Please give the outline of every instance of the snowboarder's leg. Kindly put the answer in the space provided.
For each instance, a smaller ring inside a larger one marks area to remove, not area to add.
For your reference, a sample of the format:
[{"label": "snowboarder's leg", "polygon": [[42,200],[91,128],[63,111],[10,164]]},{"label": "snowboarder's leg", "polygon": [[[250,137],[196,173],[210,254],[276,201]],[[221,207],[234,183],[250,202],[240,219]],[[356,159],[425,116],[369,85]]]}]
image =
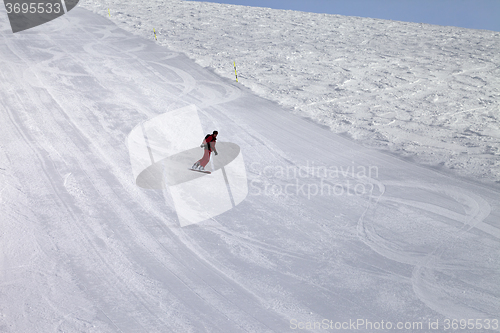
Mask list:
[{"label": "snowboarder's leg", "polygon": [[204,150],[204,156],[196,163],[199,163],[200,166],[204,168],[208,163],[210,159],[211,152],[207,149]]}]

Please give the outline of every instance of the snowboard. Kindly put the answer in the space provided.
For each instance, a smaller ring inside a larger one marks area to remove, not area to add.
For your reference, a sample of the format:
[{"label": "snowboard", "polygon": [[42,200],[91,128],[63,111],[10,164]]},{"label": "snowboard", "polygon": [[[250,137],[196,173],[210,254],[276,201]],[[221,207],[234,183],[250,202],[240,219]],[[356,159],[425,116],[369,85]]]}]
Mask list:
[{"label": "snowboard", "polygon": [[211,172],[209,171],[205,171],[189,168],[188,168],[189,170],[198,172],[202,173],[211,174]]}]

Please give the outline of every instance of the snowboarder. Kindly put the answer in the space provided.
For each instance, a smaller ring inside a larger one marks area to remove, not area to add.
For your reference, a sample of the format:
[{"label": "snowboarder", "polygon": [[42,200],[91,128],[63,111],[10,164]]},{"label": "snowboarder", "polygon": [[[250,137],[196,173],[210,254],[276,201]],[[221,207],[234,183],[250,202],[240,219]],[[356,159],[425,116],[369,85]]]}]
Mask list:
[{"label": "snowboarder", "polygon": [[208,163],[210,159],[211,152],[213,151],[215,155],[219,155],[218,154],[215,148],[216,140],[218,133],[218,131],[213,131],[213,133],[211,134],[206,135],[205,140],[204,138],[203,142],[200,147],[205,149],[204,150],[204,154],[202,158],[196,162],[195,162],[191,168],[194,170],[205,171],[205,167]]}]

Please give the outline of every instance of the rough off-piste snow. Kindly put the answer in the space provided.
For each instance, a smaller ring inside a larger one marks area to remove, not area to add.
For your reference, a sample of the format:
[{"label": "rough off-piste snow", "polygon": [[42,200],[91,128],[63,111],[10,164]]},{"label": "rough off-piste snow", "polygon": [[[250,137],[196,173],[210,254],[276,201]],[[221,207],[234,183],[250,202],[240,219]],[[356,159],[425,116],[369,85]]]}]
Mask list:
[{"label": "rough off-piste snow", "polygon": [[[499,332],[500,294],[500,217],[499,122],[500,36],[497,32],[184,1],[85,1],[69,13],[47,24],[13,35],[4,8],[0,6],[0,122],[0,332],[375,332]],[[132,172],[128,134],[139,125],[162,114],[195,105],[205,134],[217,128],[221,142],[231,142],[240,146],[248,178],[248,197],[233,209],[200,223],[181,227],[168,189],[161,190],[138,188]],[[237,65],[239,83],[235,81],[233,62]]]}]

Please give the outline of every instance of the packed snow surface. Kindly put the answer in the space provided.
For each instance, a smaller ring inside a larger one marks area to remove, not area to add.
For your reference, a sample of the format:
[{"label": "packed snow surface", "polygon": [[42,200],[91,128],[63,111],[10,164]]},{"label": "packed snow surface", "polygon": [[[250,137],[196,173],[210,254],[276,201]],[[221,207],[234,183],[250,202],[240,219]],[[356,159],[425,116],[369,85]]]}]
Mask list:
[{"label": "packed snow surface", "polygon": [[157,33],[157,43],[186,54],[200,65],[214,69],[219,76],[234,79],[234,61],[237,67],[239,82],[260,96],[277,102],[287,109],[327,126],[337,133],[343,133],[371,147],[381,148],[427,165],[453,169],[457,174],[490,182],[500,182],[500,32],[364,18],[209,3],[172,0],[143,2],[135,1],[86,0],[81,5],[108,17],[120,27],[149,39],[154,40],[153,28]]},{"label": "packed snow surface", "polygon": [[[59,19],[21,33],[12,34],[7,20],[0,21],[0,305],[0,332],[251,332],[324,331],[325,323],[331,331],[352,331],[371,332],[385,322],[384,331],[401,332],[452,331],[452,320],[467,320],[468,332],[498,331],[500,307],[500,190],[480,182],[462,179],[444,169],[434,170],[357,143],[333,133],[330,127],[349,130],[374,145],[381,141],[373,139],[385,128],[387,144],[405,148],[413,141],[416,151],[447,155],[463,147],[467,156],[494,164],[498,137],[497,81],[498,38],[491,32],[424,26],[418,37],[412,24],[183,2],[154,3],[102,2],[94,7],[107,16],[107,5],[119,26],[140,25],[148,39],[125,31],[106,17],[78,7]],[[235,208],[198,224],[181,227],[168,190],[138,188],[132,168],[128,133],[182,107],[196,107],[204,131],[219,130],[219,140],[241,146],[249,187],[248,197]],[[179,51],[191,43],[190,58],[212,43],[198,61],[217,70],[201,66]],[[255,57],[242,44],[248,31],[262,34],[253,38]],[[490,145],[492,151],[481,156],[465,144]],[[240,66],[240,84],[230,76],[233,57]],[[329,39],[336,26],[339,44],[319,43],[320,38]],[[286,62],[285,48],[294,49],[296,62]],[[162,33],[158,42],[150,39],[153,26]],[[274,46],[271,37],[280,35],[285,42]],[[222,54],[229,45],[238,48],[238,53]],[[284,106],[256,95],[254,91],[281,102]],[[312,71],[299,66],[310,59]],[[430,33],[443,30],[441,41]],[[304,118],[305,113],[329,126]],[[277,23],[279,16],[288,18],[286,24]],[[446,133],[458,135],[452,144]],[[469,174],[475,170],[469,164],[463,168]],[[216,25],[228,27],[225,35]]]}]

